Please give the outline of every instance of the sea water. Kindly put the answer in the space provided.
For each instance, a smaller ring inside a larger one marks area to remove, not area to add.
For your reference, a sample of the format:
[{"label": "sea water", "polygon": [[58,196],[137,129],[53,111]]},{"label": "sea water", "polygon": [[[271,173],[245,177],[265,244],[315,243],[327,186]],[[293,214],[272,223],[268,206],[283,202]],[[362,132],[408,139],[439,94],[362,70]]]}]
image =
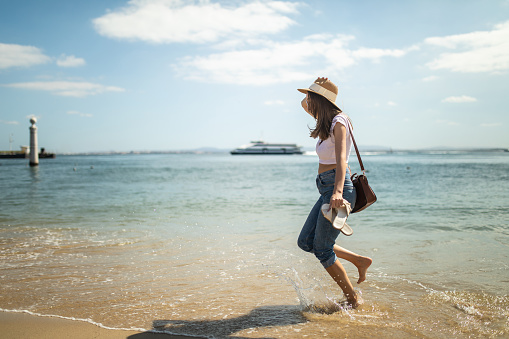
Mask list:
[{"label": "sea water", "polygon": [[[357,286],[356,268],[348,262],[343,263],[364,304],[355,311],[344,307],[342,293],[313,255],[302,251],[296,245],[297,237],[308,213],[318,197],[315,185],[318,159],[314,156],[232,156],[228,154],[150,154],[59,156],[55,159],[42,159],[39,167],[28,168],[25,160],[0,160],[0,309],[86,320],[106,327],[154,330],[171,333],[220,338],[254,338],[377,337],[394,338],[509,337],[509,152],[446,153],[367,154],[363,157],[369,180],[379,200],[366,210],[350,216],[349,223],[355,231],[351,237],[340,235],[336,243],[353,251],[374,258],[365,282]],[[352,172],[359,172],[358,164],[352,159]]]}]

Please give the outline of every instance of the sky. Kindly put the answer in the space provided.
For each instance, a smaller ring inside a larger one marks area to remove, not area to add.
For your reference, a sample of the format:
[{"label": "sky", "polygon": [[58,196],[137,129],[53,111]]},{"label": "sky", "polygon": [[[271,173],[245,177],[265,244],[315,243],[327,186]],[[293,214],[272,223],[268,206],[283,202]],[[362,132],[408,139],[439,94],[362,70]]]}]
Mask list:
[{"label": "sky", "polygon": [[83,152],[186,150],[207,147],[232,149],[253,140],[293,143],[312,149],[316,141],[308,136],[315,121],[299,106],[303,96],[296,88],[306,88],[319,76],[327,77],[339,86],[337,103],[353,121],[358,145],[388,147],[396,149],[495,147],[509,148],[509,0],[389,0],[383,1],[309,0],[305,1],[237,0],[220,1],[150,0],[0,0],[0,150],[16,149],[29,143],[29,118],[37,117],[39,146],[56,153]]}]

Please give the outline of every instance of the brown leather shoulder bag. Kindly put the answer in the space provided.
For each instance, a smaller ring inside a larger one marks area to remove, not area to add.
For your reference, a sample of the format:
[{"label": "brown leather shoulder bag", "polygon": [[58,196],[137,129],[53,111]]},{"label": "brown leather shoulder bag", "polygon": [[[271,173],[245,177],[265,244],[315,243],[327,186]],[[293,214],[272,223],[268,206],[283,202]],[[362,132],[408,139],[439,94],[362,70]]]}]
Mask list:
[{"label": "brown leather shoulder bag", "polygon": [[351,213],[359,212],[365,209],[377,201],[377,197],[371,187],[369,186],[362,160],[351,129],[350,124],[348,125],[349,129],[355,149],[360,166],[363,174],[358,175],[355,173],[351,175],[351,179],[356,190],[356,194],[357,196],[354,208]]}]

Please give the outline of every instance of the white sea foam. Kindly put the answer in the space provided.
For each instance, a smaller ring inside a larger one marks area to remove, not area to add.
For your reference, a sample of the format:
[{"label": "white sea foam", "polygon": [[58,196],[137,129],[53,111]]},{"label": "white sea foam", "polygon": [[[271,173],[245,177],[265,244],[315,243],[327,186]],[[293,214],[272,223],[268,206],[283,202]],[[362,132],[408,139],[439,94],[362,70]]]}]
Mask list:
[{"label": "white sea foam", "polygon": [[141,328],[118,328],[106,326],[91,319],[85,319],[72,317],[68,317],[57,315],[43,314],[27,310],[15,309],[8,309],[0,308],[0,312],[19,313],[29,314],[30,315],[40,317],[55,318],[69,320],[74,321],[85,322],[105,329],[110,330],[119,330],[134,331],[145,332],[148,330]]}]

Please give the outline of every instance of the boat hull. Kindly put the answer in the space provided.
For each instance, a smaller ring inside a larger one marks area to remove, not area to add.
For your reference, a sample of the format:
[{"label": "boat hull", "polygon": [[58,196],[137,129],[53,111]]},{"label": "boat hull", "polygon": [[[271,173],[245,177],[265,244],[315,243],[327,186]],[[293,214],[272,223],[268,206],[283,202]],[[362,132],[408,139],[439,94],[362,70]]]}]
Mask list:
[{"label": "boat hull", "polygon": [[233,155],[295,155],[299,155],[304,153],[300,151],[293,151],[295,152],[289,151],[286,152],[284,151],[238,151],[234,150],[234,151],[229,152]]},{"label": "boat hull", "polygon": [[288,155],[303,154],[300,147],[294,144],[272,144],[260,142],[255,142],[248,146],[243,147],[235,149],[230,152],[233,155]]}]

